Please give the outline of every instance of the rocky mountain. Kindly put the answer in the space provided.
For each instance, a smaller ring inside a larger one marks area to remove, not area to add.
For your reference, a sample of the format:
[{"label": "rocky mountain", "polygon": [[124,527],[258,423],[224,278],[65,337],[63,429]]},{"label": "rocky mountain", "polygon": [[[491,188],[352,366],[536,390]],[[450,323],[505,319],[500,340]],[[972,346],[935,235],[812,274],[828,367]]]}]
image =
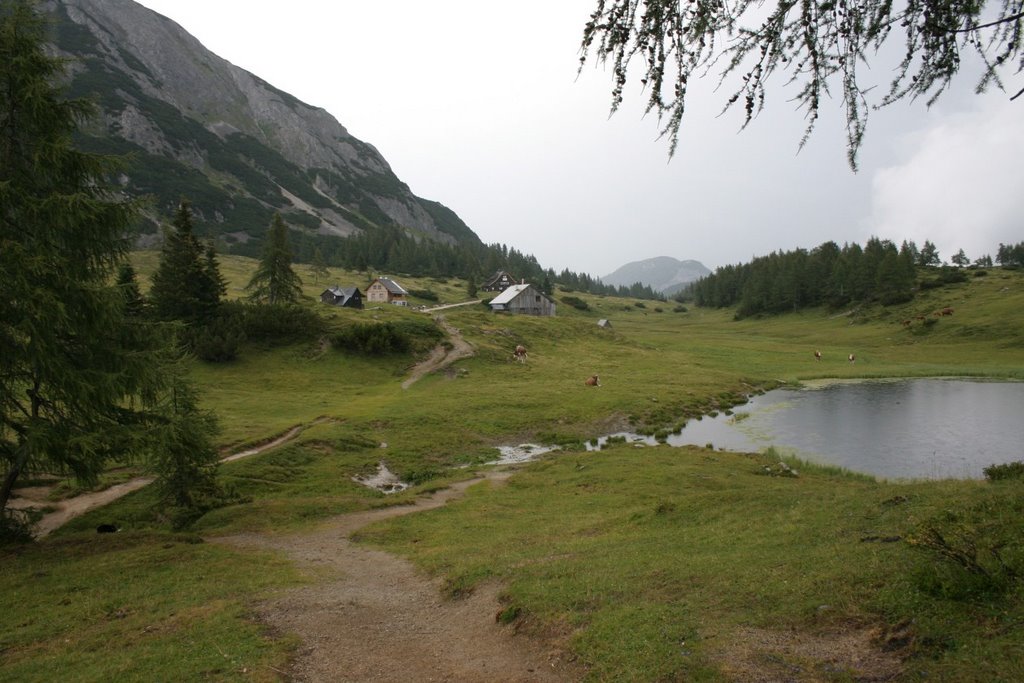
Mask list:
[{"label": "rocky mountain", "polygon": [[692,260],[681,261],[671,257],[663,256],[629,263],[610,274],[601,278],[603,283],[615,286],[630,286],[638,282],[670,297],[687,284],[712,273],[709,269],[698,261]]},{"label": "rocky mountain", "polygon": [[70,97],[89,96],[98,103],[101,114],[87,125],[79,143],[90,151],[130,155],[119,181],[128,194],[152,196],[145,232],[153,239],[183,196],[192,202],[198,231],[221,241],[222,247],[238,253],[256,253],[274,213],[279,211],[293,230],[293,243],[309,252],[311,243],[380,230],[397,229],[415,237],[451,244],[469,242],[479,245],[479,239],[454,212],[440,204],[414,196],[373,146],[354,137],[326,111],[309,105],[210,52],[176,23],[130,0],[48,0],[41,7],[54,15],[53,42],[58,53],[69,58]]}]

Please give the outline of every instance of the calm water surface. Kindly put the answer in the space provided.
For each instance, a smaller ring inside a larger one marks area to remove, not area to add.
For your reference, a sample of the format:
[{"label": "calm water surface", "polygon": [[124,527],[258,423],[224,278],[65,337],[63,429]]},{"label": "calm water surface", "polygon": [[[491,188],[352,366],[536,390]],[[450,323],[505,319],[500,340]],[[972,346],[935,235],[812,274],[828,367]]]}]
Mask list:
[{"label": "calm water surface", "polygon": [[1000,382],[924,379],[916,380],[832,384],[818,389],[776,390],[754,398],[747,404],[734,409],[736,415],[690,421],[680,435],[672,435],[668,442],[673,445],[706,445],[738,451],[757,452],[770,446],[814,462],[835,465],[889,479],[920,478],[983,478],[983,468],[991,464],[1024,460],[1024,382]]}]

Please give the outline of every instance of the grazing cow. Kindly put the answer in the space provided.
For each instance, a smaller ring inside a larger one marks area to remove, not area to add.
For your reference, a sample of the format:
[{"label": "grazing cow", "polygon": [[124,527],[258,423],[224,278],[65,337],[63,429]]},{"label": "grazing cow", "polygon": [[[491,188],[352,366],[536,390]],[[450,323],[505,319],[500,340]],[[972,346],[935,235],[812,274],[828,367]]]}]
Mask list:
[{"label": "grazing cow", "polygon": [[585,386],[593,386],[600,387],[599,379],[598,375],[595,374],[585,380]]},{"label": "grazing cow", "polygon": [[522,345],[516,345],[514,352],[514,358],[521,363],[525,363],[528,357],[526,347]]},{"label": "grazing cow", "polygon": [[850,363],[854,363],[855,361],[855,355],[852,353],[850,353],[848,359]]},{"label": "grazing cow", "polygon": [[953,308],[949,307],[945,307],[939,311],[939,315],[944,316],[948,316],[953,314],[954,310]]},{"label": "grazing cow", "polygon": [[902,325],[905,327],[909,327],[912,323],[912,319],[906,319],[902,321]]},{"label": "grazing cow", "polygon": [[97,533],[114,533],[120,530],[116,525],[107,523],[102,524],[98,525],[96,529]]},{"label": "grazing cow", "polygon": [[822,357],[820,350],[815,350],[814,353],[814,357],[815,357],[817,361],[821,361]]}]

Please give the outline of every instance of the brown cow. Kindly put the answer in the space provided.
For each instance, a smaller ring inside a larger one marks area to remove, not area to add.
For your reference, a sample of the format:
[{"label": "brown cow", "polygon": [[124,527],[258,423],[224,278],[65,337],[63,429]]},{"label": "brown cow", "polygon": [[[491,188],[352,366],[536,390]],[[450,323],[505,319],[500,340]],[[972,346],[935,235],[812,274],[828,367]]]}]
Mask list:
[{"label": "brown cow", "polygon": [[937,312],[942,316],[948,316],[953,314],[954,310],[954,309],[950,307],[946,307]]},{"label": "brown cow", "polygon": [[814,353],[814,357],[815,357],[817,361],[821,361],[822,357],[820,350],[815,350]]},{"label": "brown cow", "polygon": [[514,350],[514,358],[521,363],[525,363],[528,357],[526,347],[522,345],[517,345]]},{"label": "brown cow", "polygon": [[855,355],[852,353],[850,353],[848,359],[850,363],[854,363],[855,361]]},{"label": "brown cow", "polygon": [[585,380],[585,386],[595,386],[600,387],[599,379],[598,375],[595,374]]}]

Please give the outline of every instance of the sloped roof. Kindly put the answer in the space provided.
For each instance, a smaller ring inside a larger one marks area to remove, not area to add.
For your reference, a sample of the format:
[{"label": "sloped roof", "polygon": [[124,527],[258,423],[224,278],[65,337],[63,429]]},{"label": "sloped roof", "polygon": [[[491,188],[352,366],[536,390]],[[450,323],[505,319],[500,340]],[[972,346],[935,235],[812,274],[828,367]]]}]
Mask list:
[{"label": "sloped roof", "polygon": [[497,304],[497,305],[506,304],[512,301],[517,296],[533,285],[527,284],[517,284],[509,287],[500,294],[490,301],[491,306]]},{"label": "sloped roof", "polygon": [[376,279],[391,293],[398,295],[404,295],[409,293],[396,282],[387,277],[380,277]]},{"label": "sloped roof", "polygon": [[325,294],[329,293],[342,303],[347,303],[352,297],[358,293],[361,297],[361,293],[357,287],[352,287],[342,288],[337,285],[328,288],[321,294],[321,298]]},{"label": "sloped roof", "polygon": [[511,280],[515,280],[514,279],[511,274],[504,270],[498,270],[489,278],[483,283],[483,286],[489,286],[494,284],[504,276]]}]

